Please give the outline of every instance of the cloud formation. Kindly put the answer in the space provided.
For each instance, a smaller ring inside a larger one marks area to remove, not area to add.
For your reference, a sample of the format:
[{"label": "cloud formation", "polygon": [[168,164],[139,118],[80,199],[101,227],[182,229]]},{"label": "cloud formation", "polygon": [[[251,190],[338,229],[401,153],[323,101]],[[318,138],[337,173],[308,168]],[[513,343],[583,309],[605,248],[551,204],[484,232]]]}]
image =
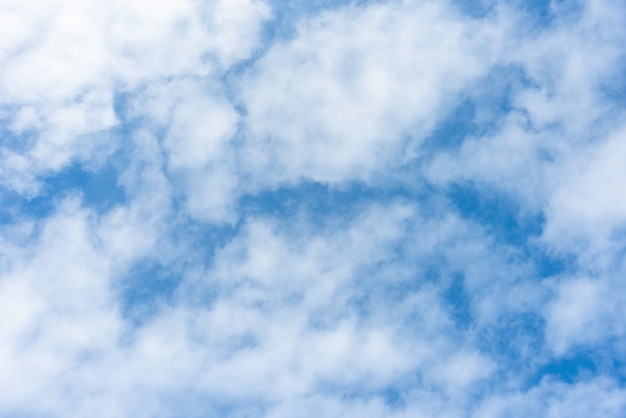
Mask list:
[{"label": "cloud formation", "polygon": [[149,417],[153,416],[388,417],[623,416],[626,411],[625,237],[626,205],[621,188],[625,173],[626,8],[618,1],[541,2],[485,1],[470,7],[454,1],[313,2],[299,6],[271,0],[122,2],[4,1],[0,13],[0,317],[0,416]]}]

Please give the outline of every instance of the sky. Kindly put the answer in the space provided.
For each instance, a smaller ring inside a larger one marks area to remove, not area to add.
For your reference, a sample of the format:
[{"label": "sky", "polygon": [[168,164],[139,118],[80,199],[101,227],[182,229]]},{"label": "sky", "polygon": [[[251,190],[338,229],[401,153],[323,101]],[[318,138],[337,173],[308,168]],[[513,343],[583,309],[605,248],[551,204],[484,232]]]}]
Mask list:
[{"label": "sky", "polygon": [[306,0],[0,0],[0,416],[10,418],[71,417],[109,418],[180,417],[357,418],[626,417],[626,3],[620,0]]}]

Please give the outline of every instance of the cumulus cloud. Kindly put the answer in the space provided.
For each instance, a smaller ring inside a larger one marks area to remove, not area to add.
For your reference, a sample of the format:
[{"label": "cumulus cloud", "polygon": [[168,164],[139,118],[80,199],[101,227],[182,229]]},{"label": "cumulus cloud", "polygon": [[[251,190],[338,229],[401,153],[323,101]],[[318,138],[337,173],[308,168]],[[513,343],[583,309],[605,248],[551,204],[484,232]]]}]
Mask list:
[{"label": "cumulus cloud", "polygon": [[[204,4],[192,1],[128,2],[83,2],[50,0],[40,5],[30,2],[4,2],[0,11],[0,21],[6,22],[1,51],[0,89],[3,123],[9,137],[20,143],[18,155],[12,145],[2,147],[9,168],[2,178],[3,185],[22,193],[36,193],[36,176],[61,169],[75,160],[88,162],[102,152],[112,152],[120,139],[110,133],[112,129],[119,126],[115,102],[118,95],[135,91],[148,83],[156,83],[182,77],[217,75],[238,61],[247,58],[257,45],[261,23],[270,16],[265,3],[253,1],[219,1]],[[21,151],[25,145],[28,152]]]},{"label": "cumulus cloud", "polygon": [[626,11],[621,3],[605,0],[525,5],[515,1],[485,1],[468,8],[455,1],[314,2],[303,6],[257,0],[125,2],[5,1],[0,10],[0,316],[0,415],[121,417],[178,416],[335,416],[382,417],[623,416],[625,411],[624,232],[626,208],[621,185],[625,172],[624,124]]},{"label": "cumulus cloud", "polygon": [[372,172],[395,161],[402,161],[409,137],[414,136],[416,141],[422,140],[437,120],[437,115],[453,105],[462,88],[489,68],[499,50],[498,27],[495,22],[485,21],[480,24],[462,19],[451,10],[430,2],[414,4],[379,4],[365,8],[345,7],[300,24],[295,39],[277,43],[259,62],[242,83],[242,93],[247,112],[246,125],[248,132],[246,163],[252,169],[273,177],[273,182],[290,181],[303,177],[319,181],[340,182],[348,180],[367,180]]}]

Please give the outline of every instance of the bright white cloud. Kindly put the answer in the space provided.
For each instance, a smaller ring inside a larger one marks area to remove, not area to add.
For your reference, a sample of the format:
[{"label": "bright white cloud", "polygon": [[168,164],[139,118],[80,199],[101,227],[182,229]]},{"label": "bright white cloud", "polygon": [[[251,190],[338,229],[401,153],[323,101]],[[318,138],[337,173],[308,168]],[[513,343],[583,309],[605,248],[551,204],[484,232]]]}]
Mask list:
[{"label": "bright white cloud", "polygon": [[62,169],[73,160],[88,162],[103,152],[109,153],[118,146],[117,140],[109,135],[110,129],[118,125],[114,102],[116,94],[132,92],[148,83],[157,83],[174,78],[217,75],[239,60],[246,58],[257,47],[261,22],[269,17],[269,10],[263,2],[246,0],[203,3],[192,1],[172,1],[90,2],[51,0],[41,4],[27,1],[5,2],[0,6],[0,21],[8,22],[0,50],[2,65],[0,72],[0,102],[7,110],[3,115],[10,133],[18,137],[34,132],[34,139],[26,147],[28,151],[17,156],[11,147],[2,149],[8,168],[2,172],[2,184],[21,193],[36,193],[38,184],[31,176]]},{"label": "bright white cloud", "polygon": [[454,104],[462,88],[489,68],[498,51],[500,31],[492,20],[477,23],[465,21],[447,9],[430,2],[411,5],[389,4],[374,5],[365,8],[345,7],[300,24],[295,39],[278,43],[260,61],[245,79],[241,89],[247,112],[246,166],[256,175],[260,172],[273,183],[307,178],[320,181],[341,182],[348,180],[367,180],[372,172],[402,160],[409,136],[420,142],[438,120],[439,115]]}]

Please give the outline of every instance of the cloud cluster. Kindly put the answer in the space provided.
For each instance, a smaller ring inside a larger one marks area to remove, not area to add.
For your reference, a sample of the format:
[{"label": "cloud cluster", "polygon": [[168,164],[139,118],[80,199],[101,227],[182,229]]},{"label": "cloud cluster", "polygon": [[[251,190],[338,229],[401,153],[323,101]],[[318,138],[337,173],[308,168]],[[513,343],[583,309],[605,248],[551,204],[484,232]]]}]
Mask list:
[{"label": "cloud cluster", "polygon": [[614,0],[588,0],[569,5],[554,1],[526,8],[513,1],[482,2],[472,11],[456,2],[319,2],[299,8],[275,0],[118,2],[8,1],[0,5],[0,234],[0,392],[0,416],[148,417],[152,416],[387,417],[622,416],[626,411],[625,235],[626,211],[622,182],[626,175],[625,106],[626,7]]},{"label": "cloud cluster", "polygon": [[36,193],[38,177],[63,168],[74,160],[90,162],[114,151],[119,141],[116,129],[122,129],[115,103],[120,95],[131,94],[148,85],[186,77],[211,77],[247,57],[256,47],[262,22],[269,17],[269,9],[264,3],[256,1],[219,1],[204,4],[196,1],[122,2],[89,2],[53,0],[42,3],[15,1],[4,2],[0,10],[3,32],[0,58],[3,63],[0,73],[1,117],[8,144],[2,148],[3,161],[2,184],[21,193]]},{"label": "cloud cluster", "polygon": [[266,175],[275,172],[276,182],[304,178],[333,183],[368,179],[372,173],[403,159],[409,136],[418,141],[435,125],[439,115],[450,107],[470,81],[485,72],[498,54],[497,23],[489,21],[479,23],[465,21],[440,5],[430,2],[419,4],[389,4],[373,5],[364,9],[354,6],[323,14],[319,17],[299,24],[296,38],[274,45],[243,81],[241,90],[247,113],[246,124],[249,150],[246,163]]}]

